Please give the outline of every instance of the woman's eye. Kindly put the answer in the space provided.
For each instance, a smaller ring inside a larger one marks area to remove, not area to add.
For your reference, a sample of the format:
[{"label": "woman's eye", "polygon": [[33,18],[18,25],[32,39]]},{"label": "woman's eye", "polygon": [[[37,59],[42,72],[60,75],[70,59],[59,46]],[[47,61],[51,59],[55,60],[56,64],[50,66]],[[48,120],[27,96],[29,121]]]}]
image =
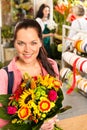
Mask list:
[{"label": "woman's eye", "polygon": [[37,41],[32,41],[31,44],[33,45],[37,44]]},{"label": "woman's eye", "polygon": [[17,44],[22,45],[26,44],[23,42],[17,42]]}]

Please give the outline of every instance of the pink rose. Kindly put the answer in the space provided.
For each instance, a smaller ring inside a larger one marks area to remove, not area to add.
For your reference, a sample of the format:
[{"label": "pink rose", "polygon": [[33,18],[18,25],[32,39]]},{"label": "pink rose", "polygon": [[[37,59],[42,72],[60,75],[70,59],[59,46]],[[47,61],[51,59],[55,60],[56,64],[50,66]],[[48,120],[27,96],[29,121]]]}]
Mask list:
[{"label": "pink rose", "polygon": [[48,97],[50,101],[55,101],[57,98],[57,92],[54,90],[50,90],[48,94]]},{"label": "pink rose", "polygon": [[18,109],[14,106],[8,106],[7,109],[7,113],[11,115],[15,114],[17,110]]}]

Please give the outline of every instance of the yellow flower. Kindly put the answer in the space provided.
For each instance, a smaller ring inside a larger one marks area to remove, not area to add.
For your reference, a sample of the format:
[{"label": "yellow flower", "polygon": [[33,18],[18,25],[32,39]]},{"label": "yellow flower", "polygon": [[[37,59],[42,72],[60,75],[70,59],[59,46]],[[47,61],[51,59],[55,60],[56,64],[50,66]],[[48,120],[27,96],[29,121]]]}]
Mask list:
[{"label": "yellow flower", "polygon": [[54,79],[54,77],[53,77],[48,74],[48,75],[41,77],[43,76],[38,76],[38,82],[44,86],[49,86],[49,88],[52,87],[52,83]]},{"label": "yellow flower", "polygon": [[25,73],[23,76],[24,81],[26,81],[31,78],[30,77],[28,74],[28,73]]},{"label": "yellow flower", "polygon": [[16,118],[12,120],[13,125],[14,124],[18,121],[17,120]]},{"label": "yellow flower", "polygon": [[44,112],[41,116],[43,117],[41,118],[45,118],[46,116],[46,114]]},{"label": "yellow flower", "polygon": [[30,82],[31,78],[28,74],[29,73],[25,73],[23,76],[23,80],[24,80],[22,84],[21,85],[22,88],[25,88],[26,87],[26,83],[29,82]]},{"label": "yellow flower", "polygon": [[54,89],[56,90],[60,90],[58,89],[62,86],[62,82],[61,82],[57,80],[56,80],[52,83],[54,83]]},{"label": "yellow flower", "polygon": [[22,106],[28,104],[28,102],[34,99],[34,94],[33,90],[29,89],[30,90],[25,90],[21,96],[20,97],[18,101],[20,106]]},{"label": "yellow flower", "polygon": [[31,110],[33,107],[33,113],[34,115],[38,114],[39,116],[39,111],[37,106],[32,100],[31,104],[30,108],[31,106]]},{"label": "yellow flower", "polygon": [[31,112],[28,106],[26,105],[22,106],[18,111],[18,117],[23,120],[29,119],[28,118],[31,114]]},{"label": "yellow flower", "polygon": [[21,86],[23,89],[26,85],[27,84],[23,82],[21,85]]}]

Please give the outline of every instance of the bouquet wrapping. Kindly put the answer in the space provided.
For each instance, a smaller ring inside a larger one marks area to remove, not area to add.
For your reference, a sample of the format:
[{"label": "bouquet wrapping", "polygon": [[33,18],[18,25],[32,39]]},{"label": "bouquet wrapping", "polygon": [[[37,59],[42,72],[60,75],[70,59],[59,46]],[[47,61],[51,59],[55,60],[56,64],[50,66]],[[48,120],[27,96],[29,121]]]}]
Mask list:
[{"label": "bouquet wrapping", "polygon": [[[0,107],[0,118],[1,118],[6,120],[10,122],[5,126],[1,129],[4,130],[25,130],[39,130],[43,122],[48,119],[54,116],[58,113],[65,111],[65,110],[69,108],[62,108],[61,110],[63,98],[64,99],[62,90],[61,89],[62,84],[61,81],[49,75],[43,76],[31,77],[26,73],[24,76],[23,81],[13,95],[0,95],[0,103],[2,103],[2,107]],[[59,128],[55,125],[54,128],[54,130],[58,130]],[[56,129],[57,127],[58,129]]]}]

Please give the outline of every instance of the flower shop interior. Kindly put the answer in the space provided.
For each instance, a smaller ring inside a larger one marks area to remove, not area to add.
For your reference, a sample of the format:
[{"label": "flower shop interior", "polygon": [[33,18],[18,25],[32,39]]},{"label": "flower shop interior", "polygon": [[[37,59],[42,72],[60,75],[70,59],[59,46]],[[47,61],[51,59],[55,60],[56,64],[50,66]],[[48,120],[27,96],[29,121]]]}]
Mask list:
[{"label": "flower shop interior", "polygon": [[[62,81],[62,88],[64,96],[63,105],[64,106],[71,106],[71,108],[63,113],[59,113],[58,118],[59,118],[58,125],[59,126],[64,130],[87,130],[86,119],[87,121],[87,76],[86,72],[87,68],[87,58],[86,60],[87,54],[86,55],[87,48],[86,50],[87,44],[87,37],[86,39],[87,32],[79,30],[78,31],[80,35],[70,39],[67,37],[70,30],[71,22],[74,21],[73,15],[69,20],[68,18],[71,8],[76,5],[80,4],[84,7],[86,13],[87,4],[87,0],[0,0],[0,68],[1,68],[7,65],[14,56],[16,55],[16,51],[12,44],[12,40],[13,36],[14,28],[17,21],[20,20],[26,15],[27,18],[34,18],[38,9],[40,5],[44,3],[49,5],[50,7],[50,22],[55,21],[56,25],[55,32],[56,35],[52,38],[50,38],[51,56],[51,58],[55,60],[57,62],[60,76],[60,80]],[[70,49],[66,49],[66,44],[67,38],[70,43]],[[71,44],[73,43],[71,42],[76,42],[76,46],[73,48]],[[85,19],[87,20],[87,15],[85,12]]]}]

